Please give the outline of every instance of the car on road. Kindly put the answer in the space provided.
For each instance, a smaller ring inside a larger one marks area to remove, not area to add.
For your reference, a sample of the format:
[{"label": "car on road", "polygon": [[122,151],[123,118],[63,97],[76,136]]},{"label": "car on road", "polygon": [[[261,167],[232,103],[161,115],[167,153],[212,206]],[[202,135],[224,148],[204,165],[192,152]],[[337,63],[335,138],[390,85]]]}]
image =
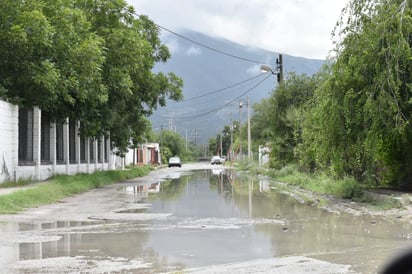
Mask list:
[{"label": "car on road", "polygon": [[217,164],[222,164],[223,162],[222,158],[219,156],[213,156],[211,160],[211,163],[212,165]]},{"label": "car on road", "polygon": [[169,158],[168,166],[169,168],[174,166],[181,167],[182,165],[180,158],[175,156],[176,157],[173,157]]}]

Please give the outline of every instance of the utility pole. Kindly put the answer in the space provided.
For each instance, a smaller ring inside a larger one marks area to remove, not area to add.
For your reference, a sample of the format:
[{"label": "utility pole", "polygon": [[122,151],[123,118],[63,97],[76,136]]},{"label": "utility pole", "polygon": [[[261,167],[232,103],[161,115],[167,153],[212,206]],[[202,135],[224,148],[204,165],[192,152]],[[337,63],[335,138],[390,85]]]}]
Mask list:
[{"label": "utility pole", "polygon": [[188,136],[187,127],[185,130],[185,148],[187,152],[188,140]]},{"label": "utility pole", "polygon": [[223,135],[221,131],[220,136],[220,155],[218,156],[222,157],[223,153],[222,148],[222,136],[223,138],[222,134]]},{"label": "utility pole", "polygon": [[241,135],[242,137],[241,131],[242,125],[241,127],[242,120],[241,122],[242,114],[242,108],[243,104],[241,99],[239,102],[239,133],[240,149],[239,149],[241,160],[243,160],[242,142],[242,140]]},{"label": "utility pole", "polygon": [[231,133],[230,137],[231,137],[230,141],[230,145],[229,160],[232,161],[233,155],[233,113],[231,113],[230,128],[230,135]]},{"label": "utility pole", "polygon": [[247,119],[248,119],[247,123],[248,129],[247,128],[248,144],[248,160],[250,163],[251,159],[251,133],[250,116],[250,106],[249,95],[247,98]]},{"label": "utility pole", "polygon": [[197,144],[197,134],[198,136],[197,128],[195,128],[194,131],[195,131],[194,134],[194,143],[196,147]]},{"label": "utility pole", "polygon": [[283,80],[283,58],[282,54],[279,54],[279,56],[276,60],[277,68],[278,71],[277,76],[277,80],[278,84],[282,82]]}]

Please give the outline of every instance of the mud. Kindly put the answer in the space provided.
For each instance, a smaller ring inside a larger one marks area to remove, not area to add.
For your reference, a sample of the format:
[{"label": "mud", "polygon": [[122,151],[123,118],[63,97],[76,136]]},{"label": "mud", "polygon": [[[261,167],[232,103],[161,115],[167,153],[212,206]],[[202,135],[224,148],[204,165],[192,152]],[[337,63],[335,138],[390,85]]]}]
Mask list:
[{"label": "mud", "polygon": [[[232,180],[231,175],[223,175],[221,166],[211,168],[208,163],[184,164],[182,168],[166,168],[155,170],[148,176],[115,184],[64,199],[58,203],[31,209],[16,215],[0,215],[0,268],[8,273],[168,273],[182,272],[201,273],[339,273],[374,272],[395,251],[409,244],[411,230],[405,218],[396,218],[402,213],[370,214],[365,207],[344,202],[337,202],[320,211],[315,204],[299,197],[312,194],[294,190],[286,196],[271,197],[267,182],[259,179],[259,185],[247,183],[242,175],[236,179],[238,185],[236,190],[227,182]],[[209,173],[195,173],[194,170],[209,170]],[[289,197],[295,197],[296,202],[291,202]],[[178,179],[182,177],[189,181],[183,182]],[[196,177],[192,182],[187,178]]]}]

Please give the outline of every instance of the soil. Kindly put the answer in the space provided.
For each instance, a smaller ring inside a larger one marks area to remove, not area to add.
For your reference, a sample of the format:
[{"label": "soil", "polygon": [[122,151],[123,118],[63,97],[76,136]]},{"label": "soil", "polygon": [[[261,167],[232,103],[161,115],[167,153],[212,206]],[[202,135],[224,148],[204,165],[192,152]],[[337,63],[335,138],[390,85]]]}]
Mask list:
[{"label": "soil", "polygon": [[[412,224],[412,197],[411,193],[387,189],[380,189],[367,191],[365,194],[368,198],[368,200],[373,201],[382,202],[389,198],[397,200],[401,206],[388,209],[383,209],[382,207],[376,206],[370,203],[356,202],[346,199],[339,198],[332,195],[323,195],[314,193],[295,186],[280,182],[276,182],[275,184],[279,184],[283,186],[282,189],[289,189],[285,193],[294,197],[302,202],[306,202],[314,206],[319,206],[329,211],[337,213],[344,212],[357,216],[364,215],[379,216],[386,219],[398,219]],[[320,201],[327,201],[325,205],[319,205]]]}]

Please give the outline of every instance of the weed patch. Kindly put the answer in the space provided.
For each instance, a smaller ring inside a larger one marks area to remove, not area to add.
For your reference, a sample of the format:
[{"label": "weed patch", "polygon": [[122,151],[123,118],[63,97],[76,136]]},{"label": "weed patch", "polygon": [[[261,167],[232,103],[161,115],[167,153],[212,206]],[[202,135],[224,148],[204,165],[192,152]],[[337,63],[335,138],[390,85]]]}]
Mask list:
[{"label": "weed patch", "polygon": [[112,183],[143,176],[147,174],[151,171],[151,167],[146,166],[124,170],[99,171],[91,174],[79,174],[71,176],[67,175],[58,175],[46,183],[30,189],[18,191],[7,195],[0,196],[0,213],[10,214],[12,213],[16,213],[25,209],[55,202],[65,197],[84,192],[94,188],[101,187]]}]

